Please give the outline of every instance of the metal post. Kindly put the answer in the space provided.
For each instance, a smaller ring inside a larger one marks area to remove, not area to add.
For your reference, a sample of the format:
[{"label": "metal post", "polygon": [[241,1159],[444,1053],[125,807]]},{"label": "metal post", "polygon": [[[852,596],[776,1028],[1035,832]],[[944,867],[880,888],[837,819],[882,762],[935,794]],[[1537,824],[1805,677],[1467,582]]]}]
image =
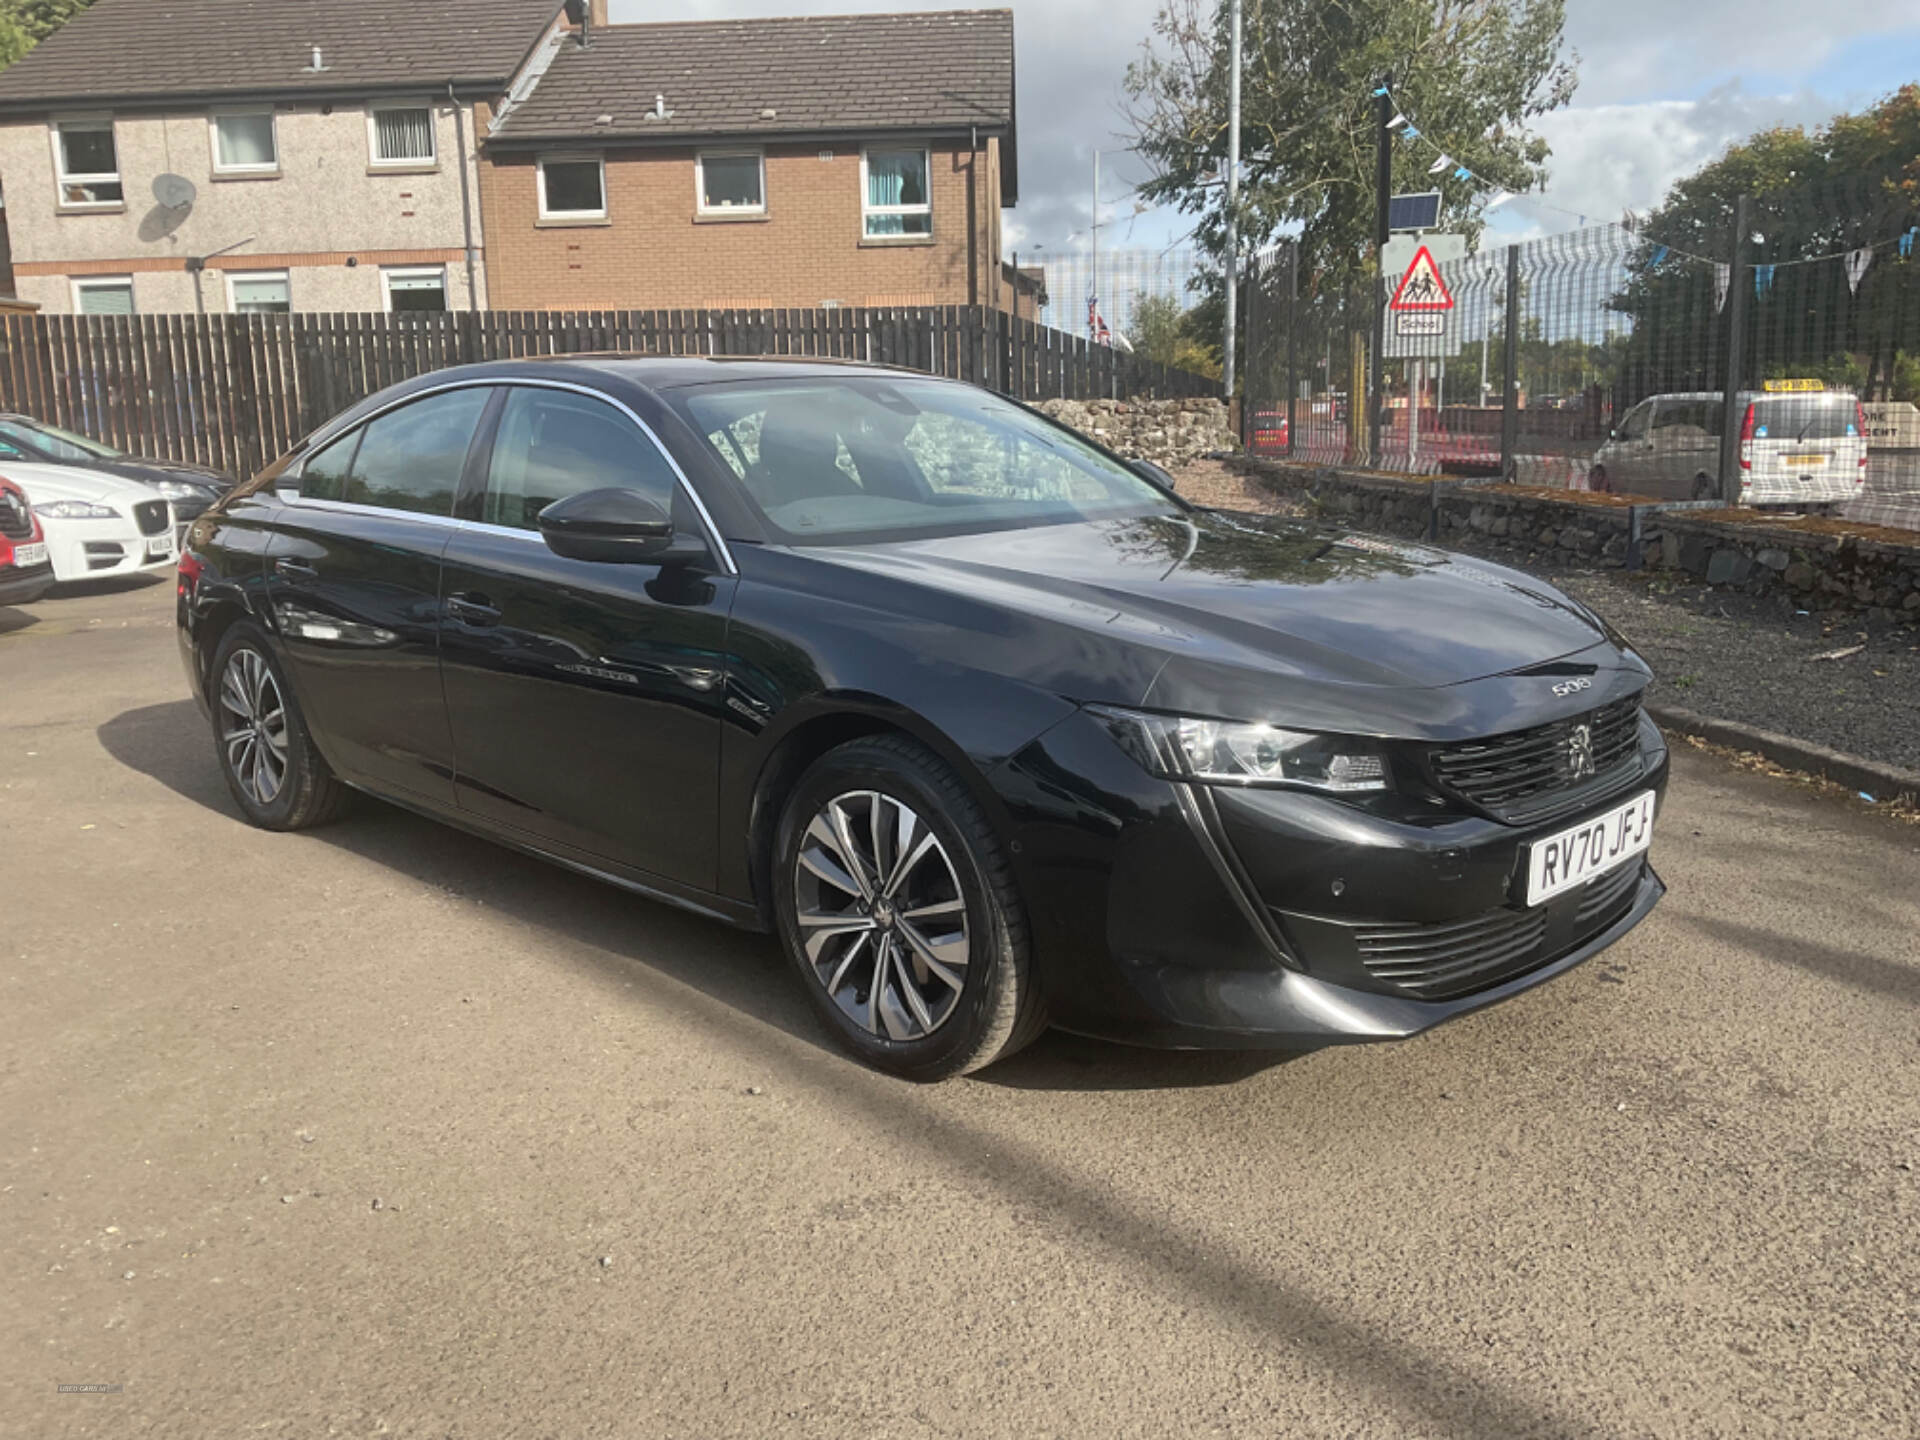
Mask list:
[{"label": "metal post", "polygon": [[1519,388],[1518,365],[1519,310],[1518,245],[1510,245],[1507,249],[1504,331],[1504,375],[1501,438],[1501,478],[1512,481],[1517,479],[1518,399]]},{"label": "metal post", "polygon": [[1416,358],[1412,361],[1408,394],[1408,470],[1417,474],[1419,408],[1425,381],[1424,362],[1423,358]]},{"label": "metal post", "polygon": [[1227,225],[1225,267],[1225,333],[1223,339],[1223,387],[1227,403],[1231,406],[1236,384],[1236,345],[1238,270],[1237,198],[1240,159],[1242,15],[1242,0],[1230,0],[1228,155],[1226,182]]},{"label": "metal post", "polygon": [[1286,454],[1290,457],[1294,454],[1296,442],[1296,396],[1298,388],[1296,374],[1296,356],[1299,244],[1297,240],[1289,244],[1289,301],[1287,315],[1287,349],[1286,364],[1287,386],[1287,437]]},{"label": "metal post", "polygon": [[1727,506],[1737,505],[1740,498],[1739,462],[1741,413],[1739,401],[1746,344],[1747,307],[1752,284],[1748,260],[1751,226],[1749,197],[1743,194],[1735,202],[1734,229],[1730,260],[1726,358],[1722,374],[1723,396],[1722,432],[1719,462],[1720,495]]},{"label": "metal post", "polygon": [[1093,178],[1089,292],[1092,297],[1087,316],[1087,333],[1090,344],[1097,340],[1097,327],[1095,323],[1095,308],[1098,302],[1100,288],[1098,270],[1100,216],[1099,188],[1100,184],[1100,151],[1096,148],[1093,154]]},{"label": "metal post", "polygon": [[1391,131],[1392,104],[1384,77],[1375,98],[1376,122],[1376,240],[1377,274],[1373,285],[1374,305],[1372,380],[1369,397],[1371,458],[1374,464],[1380,464],[1383,411],[1386,308],[1384,292],[1384,247],[1389,237],[1389,212],[1391,197]]}]

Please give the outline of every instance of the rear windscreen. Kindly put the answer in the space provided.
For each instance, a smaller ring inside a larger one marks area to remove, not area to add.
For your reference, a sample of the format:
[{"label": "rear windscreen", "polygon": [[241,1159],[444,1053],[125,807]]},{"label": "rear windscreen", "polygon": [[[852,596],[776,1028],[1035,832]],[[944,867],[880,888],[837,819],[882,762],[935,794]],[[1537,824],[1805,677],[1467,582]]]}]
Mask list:
[{"label": "rear windscreen", "polygon": [[1754,405],[1754,436],[1755,440],[1824,441],[1858,435],[1856,406],[1852,397],[1807,395],[1756,401]]}]

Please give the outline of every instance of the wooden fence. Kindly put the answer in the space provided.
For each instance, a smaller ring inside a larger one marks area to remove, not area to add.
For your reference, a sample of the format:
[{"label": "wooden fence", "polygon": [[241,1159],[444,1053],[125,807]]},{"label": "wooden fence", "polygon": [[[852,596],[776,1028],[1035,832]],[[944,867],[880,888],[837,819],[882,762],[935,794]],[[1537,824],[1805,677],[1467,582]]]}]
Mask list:
[{"label": "wooden fence", "polygon": [[897,308],[373,314],[79,316],[0,314],[0,408],[24,412],[134,453],[204,464],[244,477],[353,402],[402,379],[462,362],[599,351],[678,355],[819,356],[886,363],[978,383],[1019,399],[1162,398],[1215,394],[1218,383],[984,307]]}]

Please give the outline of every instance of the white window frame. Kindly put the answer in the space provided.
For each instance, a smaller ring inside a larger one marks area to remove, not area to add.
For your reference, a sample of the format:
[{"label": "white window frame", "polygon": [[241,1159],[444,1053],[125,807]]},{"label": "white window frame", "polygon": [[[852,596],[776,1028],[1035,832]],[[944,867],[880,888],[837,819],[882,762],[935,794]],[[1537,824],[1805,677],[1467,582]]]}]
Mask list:
[{"label": "white window frame", "polygon": [[[929,147],[909,144],[876,144],[862,147],[860,163],[861,234],[863,240],[880,242],[923,243],[932,239],[932,182],[931,151]],[[922,205],[874,206],[869,203],[868,153],[870,149],[886,152],[918,150],[923,158],[928,200]],[[923,214],[929,219],[926,233],[874,234],[867,229],[869,218],[875,216],[913,216]]]},{"label": "white window frame", "polygon": [[[537,218],[548,221],[578,221],[605,220],[609,216],[605,159],[601,153],[556,152],[537,155],[536,161],[536,181],[538,201]],[[592,163],[599,167],[601,198],[600,207],[596,210],[577,210],[557,211],[550,209],[547,200],[545,167],[550,163]]]},{"label": "white window frame", "polygon": [[[694,167],[696,214],[706,217],[764,216],[767,212],[767,180],[764,150],[757,147],[717,147],[696,152]],[[704,164],[709,158],[716,159],[750,158],[756,161],[758,169],[759,204],[751,206],[709,206],[706,200],[704,180]]]},{"label": "white window frame", "polygon": [[440,281],[442,293],[448,311],[452,310],[452,298],[448,282],[447,269],[445,265],[431,266],[406,266],[381,268],[383,305],[386,313],[394,313],[392,280],[433,277]]},{"label": "white window frame", "polygon": [[236,282],[277,280],[286,285],[290,313],[291,309],[291,289],[290,270],[284,269],[250,271],[224,271],[228,313],[239,313],[235,290]]},{"label": "white window frame", "polygon": [[[377,170],[418,171],[437,169],[439,165],[437,126],[438,116],[431,100],[427,98],[410,98],[402,100],[392,100],[367,105],[365,114],[368,142],[369,168]],[[379,154],[377,115],[385,112],[423,109],[427,112],[431,153],[425,158],[411,157],[402,159],[384,158]]]},{"label": "white window frame", "polygon": [[[56,209],[67,212],[112,211],[125,209],[124,182],[118,168],[118,141],[112,115],[105,113],[58,115],[50,118],[49,131],[56,185]],[[69,128],[79,131],[104,129],[113,140],[116,169],[111,172],[70,173],[66,170],[64,150],[61,140],[62,131]],[[118,200],[77,201],[66,198],[66,187],[70,184],[88,185],[108,182],[122,185],[122,198]]]},{"label": "white window frame", "polygon": [[78,277],[71,279],[71,292],[72,310],[75,315],[84,314],[81,298],[84,291],[94,289],[125,288],[129,297],[129,313],[138,313],[137,303],[132,274]]},{"label": "white window frame", "polygon": [[[247,107],[224,107],[210,112],[208,120],[211,174],[221,177],[279,175],[280,161],[276,110],[270,106]],[[256,116],[263,115],[269,119],[274,160],[265,165],[228,165],[221,162],[218,123],[222,118]]]}]

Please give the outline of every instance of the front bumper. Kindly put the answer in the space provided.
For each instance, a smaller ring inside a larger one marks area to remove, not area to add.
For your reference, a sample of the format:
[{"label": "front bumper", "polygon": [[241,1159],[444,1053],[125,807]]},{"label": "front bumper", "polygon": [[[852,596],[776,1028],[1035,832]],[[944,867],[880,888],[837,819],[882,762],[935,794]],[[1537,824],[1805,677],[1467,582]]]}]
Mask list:
[{"label": "front bumper", "polygon": [[56,580],[62,583],[168,569],[177,563],[179,546],[172,523],[154,535],[143,534],[130,518],[64,520],[42,519]]},{"label": "front bumper", "polygon": [[0,568],[0,605],[25,605],[39,599],[54,582],[54,571],[50,560],[25,568],[9,565]]},{"label": "front bumper", "polygon": [[[1576,809],[1522,827],[1459,812],[1375,811],[1306,792],[1178,785],[1148,777],[1091,721],[1076,717],[1043,736],[1002,769],[1000,791],[1016,815],[1016,855],[1050,1012],[1062,1028],[1122,1041],[1183,1048],[1293,1048],[1403,1038],[1546,981],[1617,941],[1654,909],[1665,887],[1642,856],[1538,907],[1524,906],[1526,846],[1650,789],[1663,800],[1669,756],[1650,721],[1640,727],[1640,773]],[[1381,946],[1430,952],[1440,982],[1393,979],[1402,966],[1367,963]]]}]

